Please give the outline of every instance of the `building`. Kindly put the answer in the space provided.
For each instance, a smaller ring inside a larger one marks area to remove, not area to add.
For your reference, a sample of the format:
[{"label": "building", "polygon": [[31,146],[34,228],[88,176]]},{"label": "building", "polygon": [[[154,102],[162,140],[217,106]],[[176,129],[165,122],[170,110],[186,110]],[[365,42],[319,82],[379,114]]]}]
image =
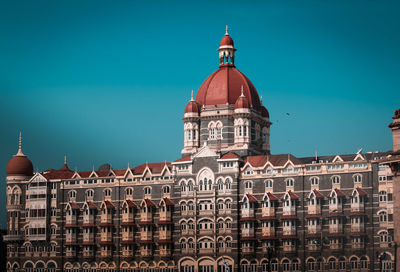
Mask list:
[{"label": "building", "polygon": [[172,162],[148,163],[125,169],[113,169],[108,165],[103,165],[96,171],[73,171],[69,169],[66,158],[61,169],[34,173],[32,163],[22,151],[21,135],[18,152],[7,164],[7,191],[8,233],[4,238],[7,242],[7,271],[66,271],[209,272],[236,271],[250,272],[287,271],[393,271],[395,248],[393,241],[394,223],[392,169],[383,162],[391,156],[390,152],[297,158],[291,154],[271,154],[269,140],[271,124],[268,113],[251,81],[234,66],[236,48],[227,31],[218,48],[220,67],[207,78],[197,92],[196,100],[193,96],[184,110],[184,145],[181,158]]}]

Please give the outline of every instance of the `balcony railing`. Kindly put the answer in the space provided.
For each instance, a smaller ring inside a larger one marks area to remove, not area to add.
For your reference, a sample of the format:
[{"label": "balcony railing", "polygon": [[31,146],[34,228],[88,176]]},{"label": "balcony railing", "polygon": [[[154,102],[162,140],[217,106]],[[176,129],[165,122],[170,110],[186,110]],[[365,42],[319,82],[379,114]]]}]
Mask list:
[{"label": "balcony railing", "polygon": [[153,214],[150,212],[145,212],[143,213],[142,211],[141,216],[141,221],[144,222],[153,221]]},{"label": "balcony railing", "polygon": [[341,224],[330,224],[329,227],[329,233],[343,233],[343,225]]},{"label": "balcony railing", "polygon": [[321,225],[309,225],[308,224],[307,229],[308,234],[313,234],[320,233],[321,231]]},{"label": "balcony railing", "polygon": [[200,248],[199,250],[199,254],[213,254],[213,248]]},{"label": "balcony railing", "polygon": [[321,214],[321,206],[319,205],[309,205],[308,208],[308,214]]},{"label": "balcony railing", "polygon": [[296,235],[296,227],[285,227],[284,225],[283,230],[283,235]]},{"label": "balcony railing", "polygon": [[296,207],[294,206],[284,206],[283,209],[283,215],[296,215]]},{"label": "balcony railing", "polygon": [[365,226],[362,222],[362,224],[352,224],[351,227],[351,232],[365,232]]},{"label": "balcony railing", "polygon": [[170,230],[166,230],[164,231],[160,231],[159,234],[159,239],[162,240],[171,240],[172,238],[171,232]]},{"label": "balcony railing", "polygon": [[8,234],[4,236],[3,235],[3,240],[6,241],[12,241],[23,240],[23,238],[24,238],[22,234]]},{"label": "balcony railing", "polygon": [[161,212],[160,215],[160,219],[158,220],[163,221],[171,221],[172,215],[171,217],[171,212]]},{"label": "balcony railing", "polygon": [[246,217],[254,217],[254,209],[242,209],[241,213],[241,217],[245,218]]},{"label": "balcony railing", "polygon": [[359,203],[352,203],[351,206],[351,212],[364,212],[365,210],[364,205]]},{"label": "balcony railing", "polygon": [[142,231],[141,230],[140,235],[141,240],[152,240],[153,236],[153,232],[151,231]]},{"label": "balcony railing", "polygon": [[141,248],[140,253],[141,257],[151,257],[152,255],[152,249],[145,248]]},{"label": "balcony railing", "polygon": [[270,217],[275,216],[275,209],[270,207],[266,207],[262,208],[262,215],[263,217],[272,216]]},{"label": "balcony railing", "polygon": [[273,227],[263,227],[262,230],[262,236],[275,236],[275,228]]},{"label": "balcony railing", "polygon": [[242,230],[241,228],[241,233],[242,237],[254,237],[255,232],[254,229],[255,228],[243,228]]},{"label": "balcony railing", "polygon": [[170,256],[171,254],[171,249],[166,249],[160,248],[160,256],[165,257]]},{"label": "balcony railing", "polygon": [[112,243],[113,238],[111,233],[101,233],[101,242],[108,243]]},{"label": "balcony railing", "polygon": [[286,252],[292,252],[296,251],[296,246],[294,245],[284,245],[283,247],[283,251]]},{"label": "balcony railing", "polygon": [[112,215],[110,214],[102,214],[101,217],[101,224],[112,224],[113,222]]}]

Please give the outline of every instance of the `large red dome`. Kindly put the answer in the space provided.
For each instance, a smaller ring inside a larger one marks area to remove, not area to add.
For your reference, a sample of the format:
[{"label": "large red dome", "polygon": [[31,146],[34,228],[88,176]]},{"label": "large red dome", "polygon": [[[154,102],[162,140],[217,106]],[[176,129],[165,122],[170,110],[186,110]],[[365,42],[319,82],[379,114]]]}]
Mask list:
[{"label": "large red dome", "polygon": [[228,103],[234,105],[237,100],[241,95],[241,88],[243,85],[243,93],[248,100],[251,107],[258,111],[261,111],[261,105],[259,96],[254,86],[248,78],[231,64],[220,65],[220,68],[209,76],[200,87],[196,96],[196,101],[201,105],[225,105]]},{"label": "large red dome", "polygon": [[15,155],[8,163],[6,167],[7,176],[33,176],[33,165],[31,161],[24,155]]}]

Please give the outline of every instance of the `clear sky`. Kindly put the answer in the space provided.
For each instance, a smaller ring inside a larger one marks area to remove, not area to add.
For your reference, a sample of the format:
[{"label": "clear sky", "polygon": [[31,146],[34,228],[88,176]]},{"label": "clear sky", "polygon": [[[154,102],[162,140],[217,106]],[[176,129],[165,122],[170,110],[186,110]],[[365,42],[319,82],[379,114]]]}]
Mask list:
[{"label": "clear sky", "polygon": [[[179,1],[0,1],[0,125],[2,129],[0,136],[0,178],[4,181],[6,163],[17,150],[19,130],[23,132],[23,150],[33,162],[35,170],[42,171],[49,168],[61,168],[65,153],[72,169],[89,170],[107,161],[115,168],[137,165],[147,161],[152,162],[178,159],[183,145],[183,112],[192,88],[196,92],[205,78],[218,68],[217,48],[228,24],[237,49],[236,65],[254,84],[271,115],[271,151],[275,154],[288,152],[298,156],[313,156],[316,150],[320,155],[353,153],[362,147],[364,151],[388,151],[392,144],[390,131],[387,127],[395,109],[400,107],[400,23],[398,13],[400,6],[396,1],[343,0],[327,1]],[[5,210],[0,208],[0,227],[5,227]],[[5,181],[0,182],[0,195],[5,196]],[[2,196],[0,204],[3,208],[6,200]]]}]

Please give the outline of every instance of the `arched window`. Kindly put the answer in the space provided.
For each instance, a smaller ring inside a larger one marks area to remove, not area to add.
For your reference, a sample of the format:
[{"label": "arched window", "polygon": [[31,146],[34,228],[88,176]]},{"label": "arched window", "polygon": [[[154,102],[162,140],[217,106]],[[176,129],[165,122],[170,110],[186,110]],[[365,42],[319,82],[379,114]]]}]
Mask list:
[{"label": "arched window", "polygon": [[217,204],[218,210],[223,210],[224,208],[224,204],[222,200],[219,200]]},{"label": "arched window", "polygon": [[190,181],[188,183],[188,191],[191,192],[195,189],[193,189],[194,185],[193,187],[193,183],[194,182]]},{"label": "arched window", "polygon": [[360,259],[360,268],[363,269],[367,269],[368,267],[368,259],[364,256],[363,255]]},{"label": "arched window", "polygon": [[388,232],[386,231],[382,231],[382,233],[381,231],[379,235],[380,239],[380,242],[383,243],[387,243],[388,241]]},{"label": "arched window", "polygon": [[311,177],[310,179],[311,185],[318,185],[319,183],[319,178],[317,177]]},{"label": "arched window", "polygon": [[95,197],[94,196],[94,190],[90,189],[88,190],[86,190],[86,197],[87,199]]},{"label": "arched window", "polygon": [[111,189],[105,189],[104,192],[104,196],[106,197],[110,197],[111,195]]},{"label": "arched window", "polygon": [[247,189],[251,189],[252,187],[252,182],[251,181],[247,181],[246,183],[245,181],[245,188]]},{"label": "arched window", "polygon": [[387,192],[385,191],[380,191],[379,194],[379,201],[382,202],[386,202],[387,200]]},{"label": "arched window", "polygon": [[218,189],[218,191],[223,191],[223,184],[222,179],[219,179],[217,183]]},{"label": "arched window", "polygon": [[315,264],[315,259],[311,258],[307,261],[307,267],[308,271],[314,271],[316,267]]},{"label": "arched window", "polygon": [[346,268],[346,261],[344,257],[340,257],[339,260],[339,269],[341,270],[345,270]]},{"label": "arched window", "polygon": [[340,176],[332,176],[331,178],[332,184],[340,184]]},{"label": "arched window", "polygon": [[329,270],[336,270],[336,262],[335,258],[330,258],[328,262],[329,264]]},{"label": "arched window", "polygon": [[191,201],[189,201],[188,204],[188,209],[189,211],[193,211],[194,209],[194,203]]},{"label": "arched window", "polygon": [[286,182],[286,187],[293,187],[294,185],[294,180],[292,179],[287,179]]},{"label": "arched window", "polygon": [[68,192],[68,195],[70,199],[73,198],[77,197],[76,196],[76,191],[71,190],[71,191]]},{"label": "arched window", "polygon": [[386,222],[387,220],[387,213],[384,211],[382,211],[378,213],[380,223],[381,222]]},{"label": "arched window", "polygon": [[180,205],[181,212],[182,211],[186,211],[186,207],[187,209],[186,204],[185,201],[184,203],[183,201]]},{"label": "arched window", "polygon": [[282,267],[283,271],[290,271],[290,264],[289,260],[286,259],[282,261]]},{"label": "arched window", "polygon": [[129,196],[133,196],[133,188],[129,187],[130,188],[126,188],[126,195]]},{"label": "arched window", "polygon": [[194,249],[194,242],[192,238],[189,238],[188,241],[188,246],[190,249]]},{"label": "arched window", "polygon": [[292,262],[292,271],[300,271],[300,264],[298,259],[293,259]]},{"label": "arched window", "polygon": [[229,230],[232,228],[232,221],[229,219],[228,218],[225,222],[225,227],[228,231]]},{"label": "arched window", "polygon": [[186,192],[186,185],[184,181],[182,181],[180,185],[181,191],[182,192]]},{"label": "arched window", "polygon": [[353,178],[353,182],[356,183],[361,183],[362,181],[362,176],[358,174],[356,175],[354,175]]},{"label": "arched window", "polygon": [[358,259],[356,257],[352,257],[350,260],[351,267],[352,271],[354,268],[354,270],[358,268]]},{"label": "arched window", "polygon": [[265,181],[265,187],[268,188],[272,188],[273,186],[273,180],[269,179]]},{"label": "arched window", "polygon": [[231,208],[231,202],[228,198],[228,200],[226,200],[225,205],[227,210],[230,210]]},{"label": "arched window", "polygon": [[231,181],[228,179],[226,179],[225,182],[225,188],[226,190],[230,190],[231,188]]},{"label": "arched window", "polygon": [[151,187],[145,187],[144,190],[144,194],[146,195],[150,195],[151,193]]},{"label": "arched window", "polygon": [[165,194],[170,193],[170,187],[168,186],[164,186],[163,189],[163,193]]}]

